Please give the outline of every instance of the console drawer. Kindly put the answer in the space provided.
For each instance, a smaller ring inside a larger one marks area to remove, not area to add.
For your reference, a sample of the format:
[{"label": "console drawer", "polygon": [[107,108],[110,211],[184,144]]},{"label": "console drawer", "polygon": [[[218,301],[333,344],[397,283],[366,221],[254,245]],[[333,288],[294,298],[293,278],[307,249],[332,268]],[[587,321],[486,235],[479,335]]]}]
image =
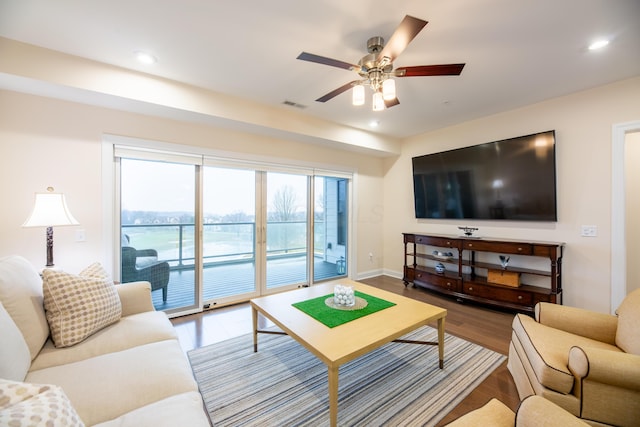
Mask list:
[{"label": "console drawer", "polygon": [[531,305],[533,301],[533,296],[531,292],[528,292],[517,289],[511,289],[495,286],[480,285],[473,283],[464,283],[464,293],[471,295],[489,299],[509,302],[524,305]]},{"label": "console drawer", "polygon": [[504,242],[478,241],[465,241],[463,245],[463,249],[501,253],[514,254],[531,255],[533,250],[531,244]]},{"label": "console drawer", "polygon": [[428,236],[416,235],[414,239],[415,239],[415,243],[425,245],[440,247],[457,248],[459,241],[454,239],[449,239],[445,237],[436,237]]},{"label": "console drawer", "polygon": [[422,271],[415,271],[415,280],[416,280],[450,291],[459,292],[460,288],[460,281],[454,278],[448,277],[445,275],[439,275],[426,272]]}]

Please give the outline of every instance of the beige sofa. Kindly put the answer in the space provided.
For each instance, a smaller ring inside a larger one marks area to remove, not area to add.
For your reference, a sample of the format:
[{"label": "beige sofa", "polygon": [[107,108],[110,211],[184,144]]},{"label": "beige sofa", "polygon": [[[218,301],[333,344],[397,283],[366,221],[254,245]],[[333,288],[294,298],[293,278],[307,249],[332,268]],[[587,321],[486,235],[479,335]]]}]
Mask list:
[{"label": "beige sofa", "polygon": [[640,289],[628,294],[617,311],[617,315],[593,312],[578,308],[540,302],[535,308],[535,318],[520,314],[514,317],[508,362],[508,368],[512,375],[521,399],[536,394],[549,400],[592,425],[640,426]]},{"label": "beige sofa", "polygon": [[[43,294],[43,280],[33,266],[22,257],[12,256],[0,259],[0,328],[2,339],[0,350],[0,425],[12,418],[34,413],[39,417],[51,416],[78,421],[78,425],[121,426],[210,426],[189,362],[178,342],[176,333],[165,313],[155,311],[152,305],[150,284],[146,282],[129,283],[117,286],[92,276],[93,270],[82,276],[59,274],[43,274],[45,289]],[[108,315],[97,316],[79,326],[68,326],[74,319],[55,320],[51,315],[60,301],[51,299],[49,293],[62,292],[63,296],[82,308],[103,306],[104,296],[113,305]],[[38,407],[38,399],[59,399],[64,401],[60,415],[44,413]],[[101,296],[79,296],[72,291],[77,284],[82,290],[85,283],[98,286]],[[78,329],[87,326],[87,337],[74,337]],[[33,388],[31,384],[48,385]],[[58,290],[53,289],[55,284],[61,284]]]}]

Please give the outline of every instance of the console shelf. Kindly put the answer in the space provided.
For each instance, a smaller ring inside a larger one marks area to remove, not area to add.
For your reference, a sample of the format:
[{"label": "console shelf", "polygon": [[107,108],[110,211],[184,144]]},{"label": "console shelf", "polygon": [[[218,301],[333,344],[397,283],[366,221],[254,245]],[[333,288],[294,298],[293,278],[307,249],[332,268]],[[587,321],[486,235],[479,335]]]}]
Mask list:
[{"label": "console shelf", "polygon": [[[445,235],[404,233],[404,275],[403,280],[406,287],[408,283],[461,299],[513,310],[532,313],[536,303],[541,302],[562,303],[561,267],[564,243],[533,241],[519,241],[503,239],[473,238]],[[487,278],[489,270],[501,270],[519,274],[525,282],[531,280],[535,285],[523,283],[518,286],[509,286],[489,282]],[[503,269],[499,262],[481,261],[476,258],[497,258],[500,254],[517,257],[520,265],[507,267]],[[433,255],[433,250],[442,251],[443,247],[454,254],[450,259]],[[445,271],[441,273],[434,268],[437,263],[445,264]],[[542,268],[530,268],[525,264],[532,263],[539,267],[543,260]]]}]

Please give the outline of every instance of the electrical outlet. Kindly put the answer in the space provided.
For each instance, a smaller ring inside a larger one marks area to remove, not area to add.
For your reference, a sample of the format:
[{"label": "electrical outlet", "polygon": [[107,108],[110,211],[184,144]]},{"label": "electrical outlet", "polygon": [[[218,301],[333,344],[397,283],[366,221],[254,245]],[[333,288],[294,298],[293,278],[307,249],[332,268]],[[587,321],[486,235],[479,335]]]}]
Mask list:
[{"label": "electrical outlet", "polygon": [[372,262],[373,262],[373,254],[371,251],[369,254],[369,261]]},{"label": "electrical outlet", "polygon": [[582,226],[581,227],[581,236],[584,237],[597,237],[597,226],[593,225],[584,225]]},{"label": "electrical outlet", "polygon": [[78,242],[85,242],[86,240],[85,230],[84,229],[80,229],[75,231],[75,241]]}]

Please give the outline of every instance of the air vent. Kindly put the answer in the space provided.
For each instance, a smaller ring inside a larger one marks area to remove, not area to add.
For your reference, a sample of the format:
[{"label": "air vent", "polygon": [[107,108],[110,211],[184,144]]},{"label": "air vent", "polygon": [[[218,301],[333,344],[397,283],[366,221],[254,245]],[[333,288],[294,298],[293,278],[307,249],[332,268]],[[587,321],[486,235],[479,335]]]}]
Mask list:
[{"label": "air vent", "polygon": [[293,101],[285,100],[283,103],[284,105],[291,106],[296,108],[303,109],[307,108],[307,106],[297,103]]}]

